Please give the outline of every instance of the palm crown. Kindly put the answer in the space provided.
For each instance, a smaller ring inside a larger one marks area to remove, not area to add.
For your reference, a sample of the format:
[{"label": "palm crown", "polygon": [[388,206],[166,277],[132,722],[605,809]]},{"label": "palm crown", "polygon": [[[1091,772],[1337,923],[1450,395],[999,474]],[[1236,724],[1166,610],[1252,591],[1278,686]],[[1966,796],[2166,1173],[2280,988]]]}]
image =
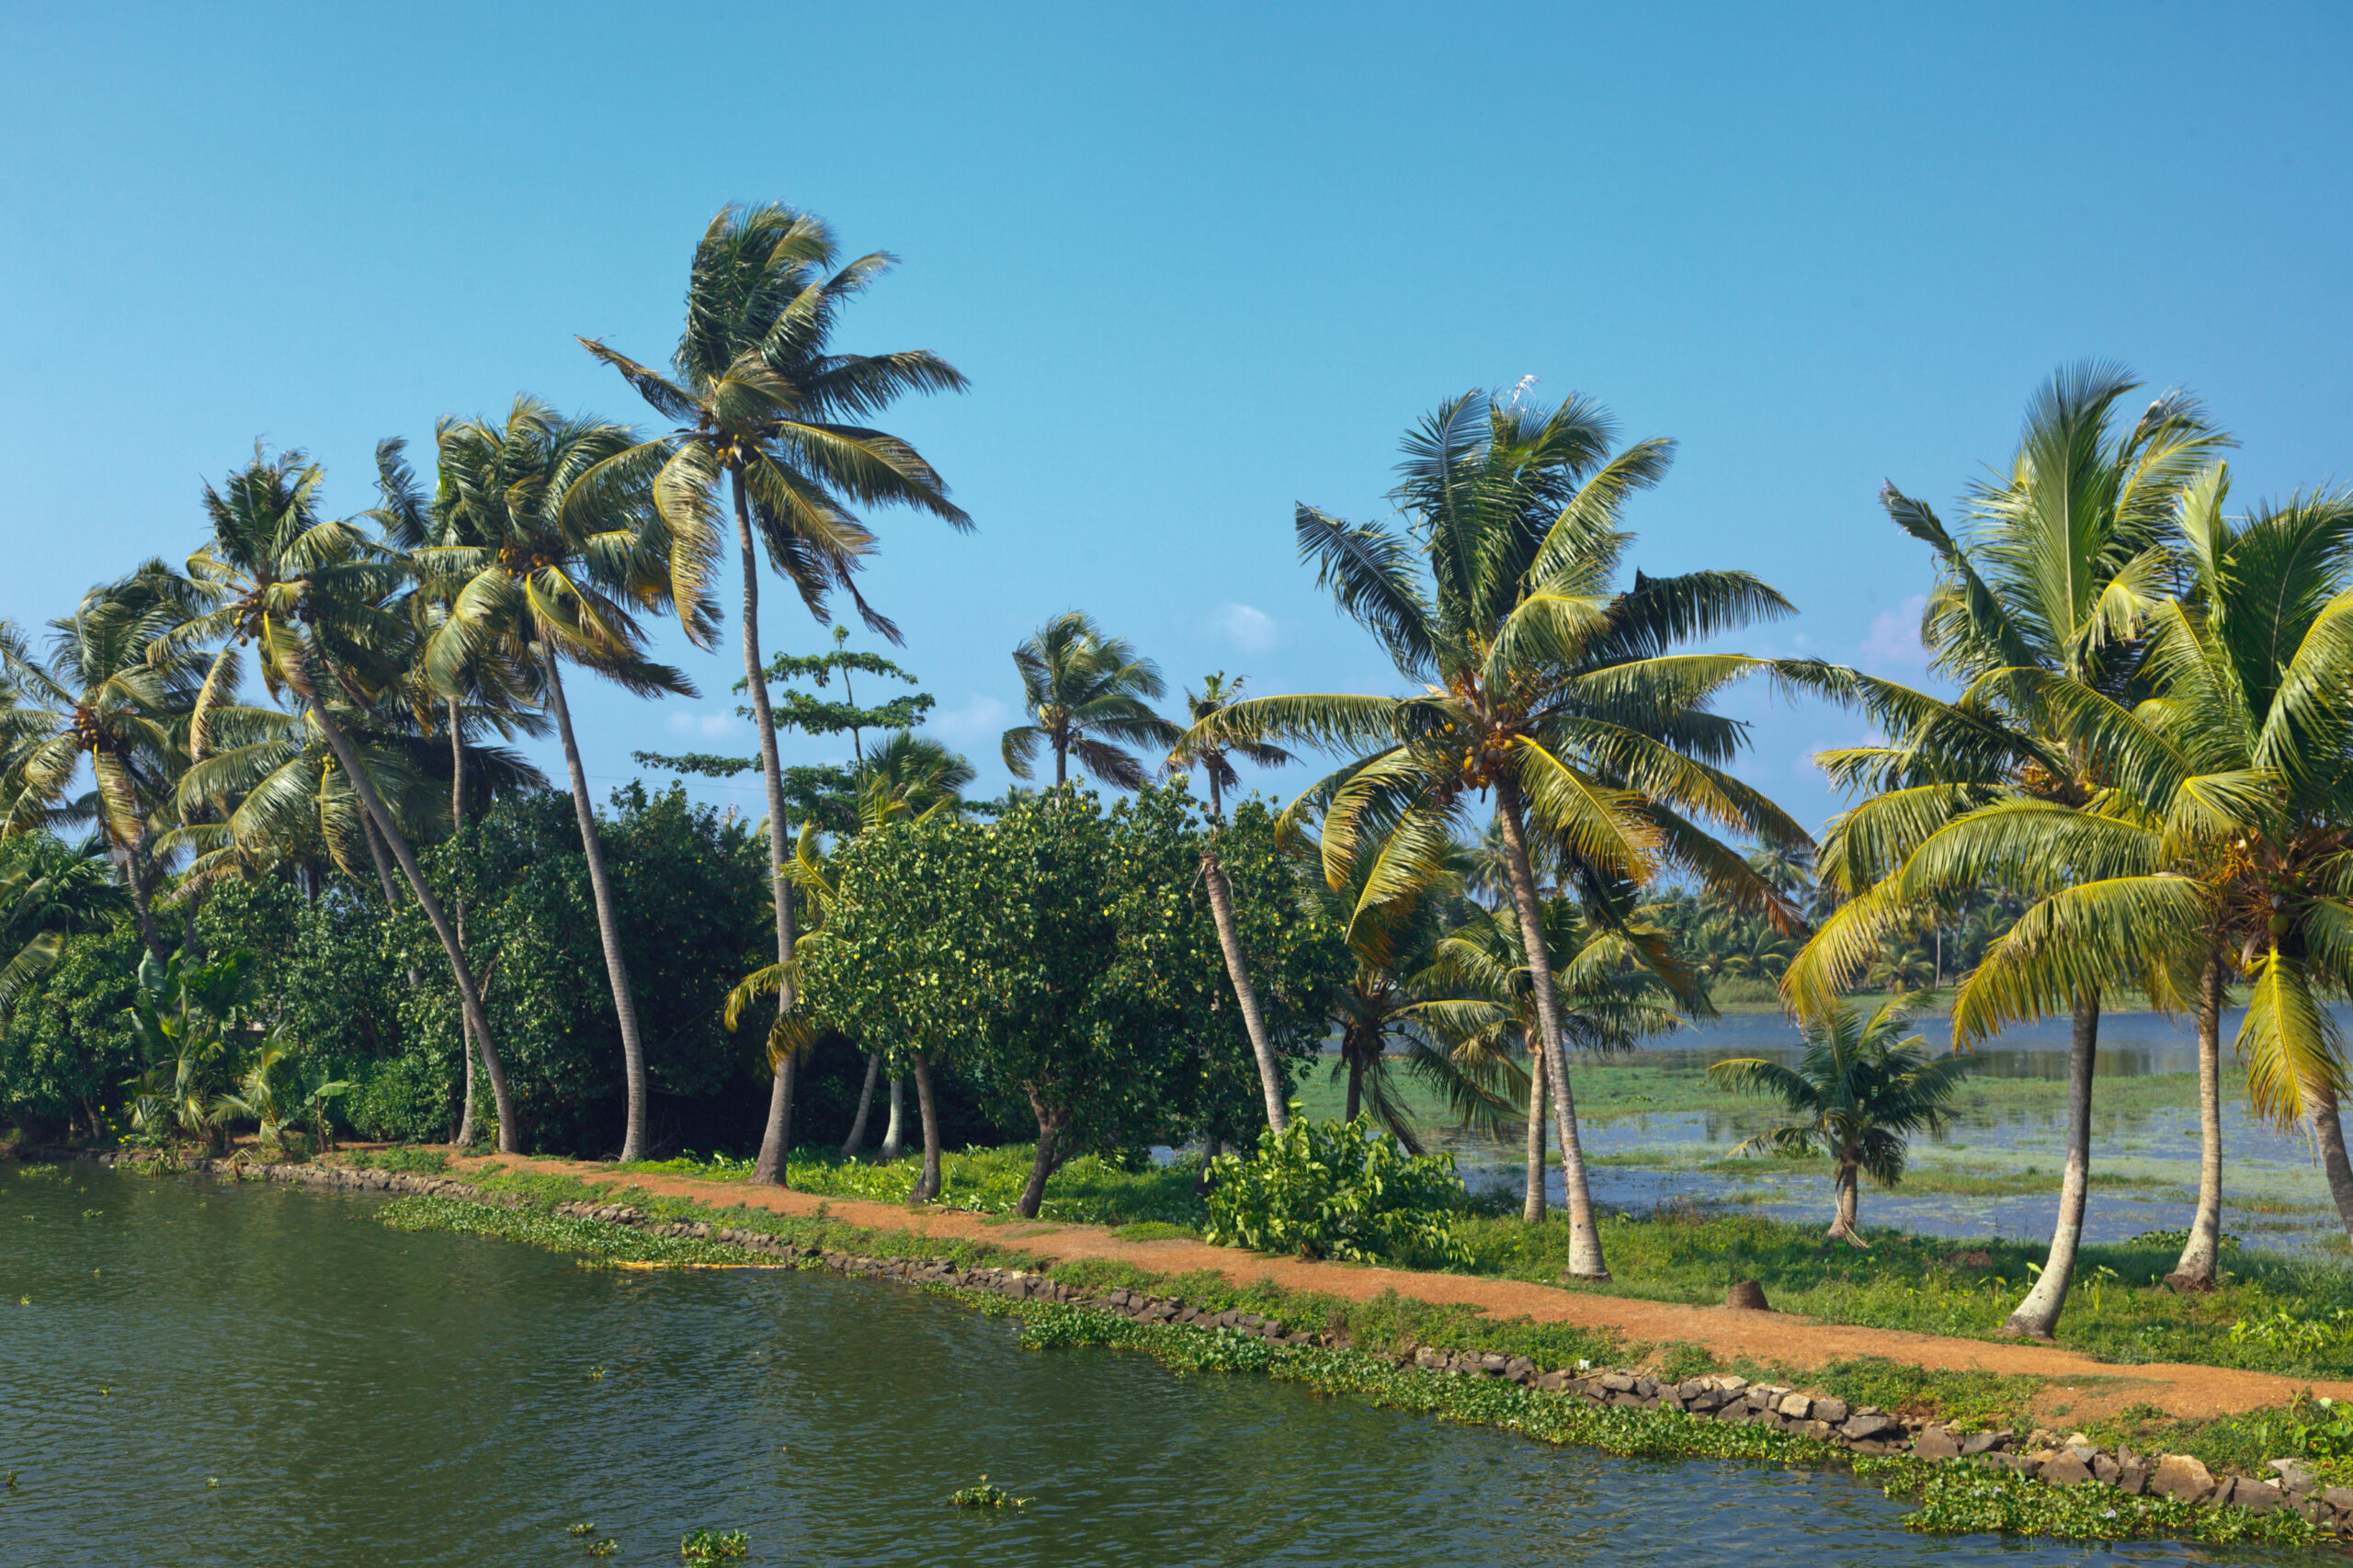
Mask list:
[{"label": "palm crown", "polygon": [[1040,748],[1051,748],[1055,759],[1055,784],[1065,783],[1071,758],[1108,784],[1125,790],[1139,788],[1145,778],[1142,763],[1126,745],[1175,746],[1185,733],[1158,715],[1149,704],[1166,690],[1157,666],[1122,639],[1108,637],[1085,612],[1071,611],[1054,618],[1015,650],[1013,656],[1023,685],[1025,709],[1032,722],[1006,731],[1002,742],[1002,760],[1017,778],[1030,778]]}]

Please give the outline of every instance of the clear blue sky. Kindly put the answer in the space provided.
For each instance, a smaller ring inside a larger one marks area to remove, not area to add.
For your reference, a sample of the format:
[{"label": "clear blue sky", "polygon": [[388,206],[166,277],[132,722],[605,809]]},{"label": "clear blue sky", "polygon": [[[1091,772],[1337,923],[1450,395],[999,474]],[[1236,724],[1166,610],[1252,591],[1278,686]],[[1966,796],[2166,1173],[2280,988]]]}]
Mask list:
[{"label": "clear blue sky", "polygon": [[[980,526],[972,537],[887,511],[867,591],[909,630],[904,659],[941,699],[939,730],[1002,786],[995,740],[1018,701],[1007,650],[1045,616],[1082,606],[1185,680],[1224,668],[1263,691],[1392,687],[1369,640],[1336,618],[1291,550],[1294,500],[1359,517],[1380,512],[1399,431],[1446,394],[1540,376],[1540,394],[1594,393],[1636,435],[1679,440],[1675,473],[1632,511],[1644,571],[1746,567],[1783,589],[1803,614],[1747,642],[1916,674],[1912,614],[1927,565],[1874,504],[1882,479],[1942,504],[2009,448],[2028,393],[2060,363],[2099,355],[2198,391],[2241,437],[2239,497],[2353,476],[2352,14],[2342,7],[2040,5],[2010,6],[730,6],[6,7],[0,24],[0,517],[8,540],[0,615],[37,624],[144,555],[184,556],[199,537],[199,491],[266,439],[323,459],[340,510],[366,506],[372,443],[533,392],[565,407],[642,420],[647,413],[572,342],[577,332],[657,360],[674,345],[690,244],[722,202],[779,199],[825,215],[851,250],[892,249],[904,265],[845,318],[845,348],[932,347],[971,374],[969,394],[904,404],[887,421],[930,454]],[[618,782],[632,748],[749,750],[725,687],[739,662],[671,647],[706,688],[700,703],[577,697],[593,775]],[[1751,776],[1812,824],[1834,807],[1804,757],[1860,733],[1852,719],[1756,699]],[[768,646],[814,649],[822,633],[771,594]]]}]

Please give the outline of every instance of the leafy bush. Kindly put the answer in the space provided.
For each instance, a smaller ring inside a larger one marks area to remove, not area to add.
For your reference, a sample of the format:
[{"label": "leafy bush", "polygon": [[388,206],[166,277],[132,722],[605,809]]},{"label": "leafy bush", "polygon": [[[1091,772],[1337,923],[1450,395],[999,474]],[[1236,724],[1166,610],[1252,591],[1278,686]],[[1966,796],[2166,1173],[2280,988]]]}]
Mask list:
[{"label": "leafy bush", "polygon": [[1285,1131],[1262,1131],[1255,1156],[1222,1155],[1216,1163],[1205,1236],[1211,1244],[1347,1260],[1467,1266],[1472,1255],[1456,1233],[1456,1218],[1469,1199],[1449,1154],[1410,1156],[1368,1115],[1352,1123],[1315,1122],[1296,1116]]}]

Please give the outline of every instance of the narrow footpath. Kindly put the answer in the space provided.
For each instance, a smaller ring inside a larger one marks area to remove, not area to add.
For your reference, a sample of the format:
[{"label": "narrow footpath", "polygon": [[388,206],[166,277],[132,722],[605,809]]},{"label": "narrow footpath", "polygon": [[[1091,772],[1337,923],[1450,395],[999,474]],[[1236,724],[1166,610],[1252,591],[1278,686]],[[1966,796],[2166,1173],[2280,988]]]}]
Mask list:
[{"label": "narrow footpath", "polygon": [[1782,1313],[1659,1302],[1492,1278],[1350,1265],[1250,1253],[1187,1240],[1123,1241],[1103,1227],[1018,1220],[812,1194],[746,1183],[612,1172],[596,1164],[491,1154],[450,1159],[449,1176],[464,1181],[504,1168],[559,1176],[722,1208],[736,1204],[801,1218],[824,1215],[863,1228],[1019,1247],[1049,1262],[1108,1259],[1164,1275],[1214,1270],[1239,1286],[1265,1279],[1289,1289],[1366,1301],[1390,1290],[1423,1301],[1476,1307],[1496,1321],[1522,1318],[1619,1332],[1631,1341],[1701,1344],[1723,1358],[1745,1356],[1795,1373],[1838,1359],[1870,1356],[1928,1369],[2036,1375],[2053,1380],[2078,1420],[2143,1403],[2184,1418],[2209,1418],[2286,1403],[2303,1388],[2333,1399],[2353,1399],[2353,1382],[2304,1382],[2273,1374],[2187,1364],[2112,1365],[2060,1347],[2023,1342],[1974,1340],[1830,1324]]}]

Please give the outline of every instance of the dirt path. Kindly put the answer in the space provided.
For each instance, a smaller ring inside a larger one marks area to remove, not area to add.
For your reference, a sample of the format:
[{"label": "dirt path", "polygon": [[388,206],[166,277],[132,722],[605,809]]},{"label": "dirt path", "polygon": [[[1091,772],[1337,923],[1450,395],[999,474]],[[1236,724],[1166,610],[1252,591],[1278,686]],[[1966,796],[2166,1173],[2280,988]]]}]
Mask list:
[{"label": "dirt path", "polygon": [[1213,1269],[1239,1285],[1267,1279],[1287,1288],[1366,1301],[1390,1290],[1422,1301],[1475,1306],[1499,1321],[1518,1317],[1620,1332],[1631,1341],[1699,1343],[1725,1357],[1744,1356],[1796,1371],[1844,1358],[1876,1357],[1928,1369],[2038,1375],[2056,1381],[2043,1403],[2080,1420],[2136,1403],[2154,1404],[2181,1418],[2207,1418],[2284,1403],[2305,1386],[2328,1398],[2353,1399],[2353,1383],[2306,1383],[2276,1375],[2185,1364],[2114,1365],[2061,1348],[2024,1343],[1983,1341],[1827,1324],[1785,1314],[1665,1303],[1557,1289],[1517,1280],[1344,1265],[1240,1252],[1187,1240],[1121,1241],[1099,1226],[998,1220],[961,1211],[921,1209],[689,1177],[613,1174],[602,1166],[559,1160],[493,1156],[451,1159],[450,1175],[460,1178],[502,1167],[566,1176],[721,1207],[735,1203],[805,1218],[818,1211],[860,1227],[1019,1246],[1051,1261],[1106,1258],[1167,1275]]}]

